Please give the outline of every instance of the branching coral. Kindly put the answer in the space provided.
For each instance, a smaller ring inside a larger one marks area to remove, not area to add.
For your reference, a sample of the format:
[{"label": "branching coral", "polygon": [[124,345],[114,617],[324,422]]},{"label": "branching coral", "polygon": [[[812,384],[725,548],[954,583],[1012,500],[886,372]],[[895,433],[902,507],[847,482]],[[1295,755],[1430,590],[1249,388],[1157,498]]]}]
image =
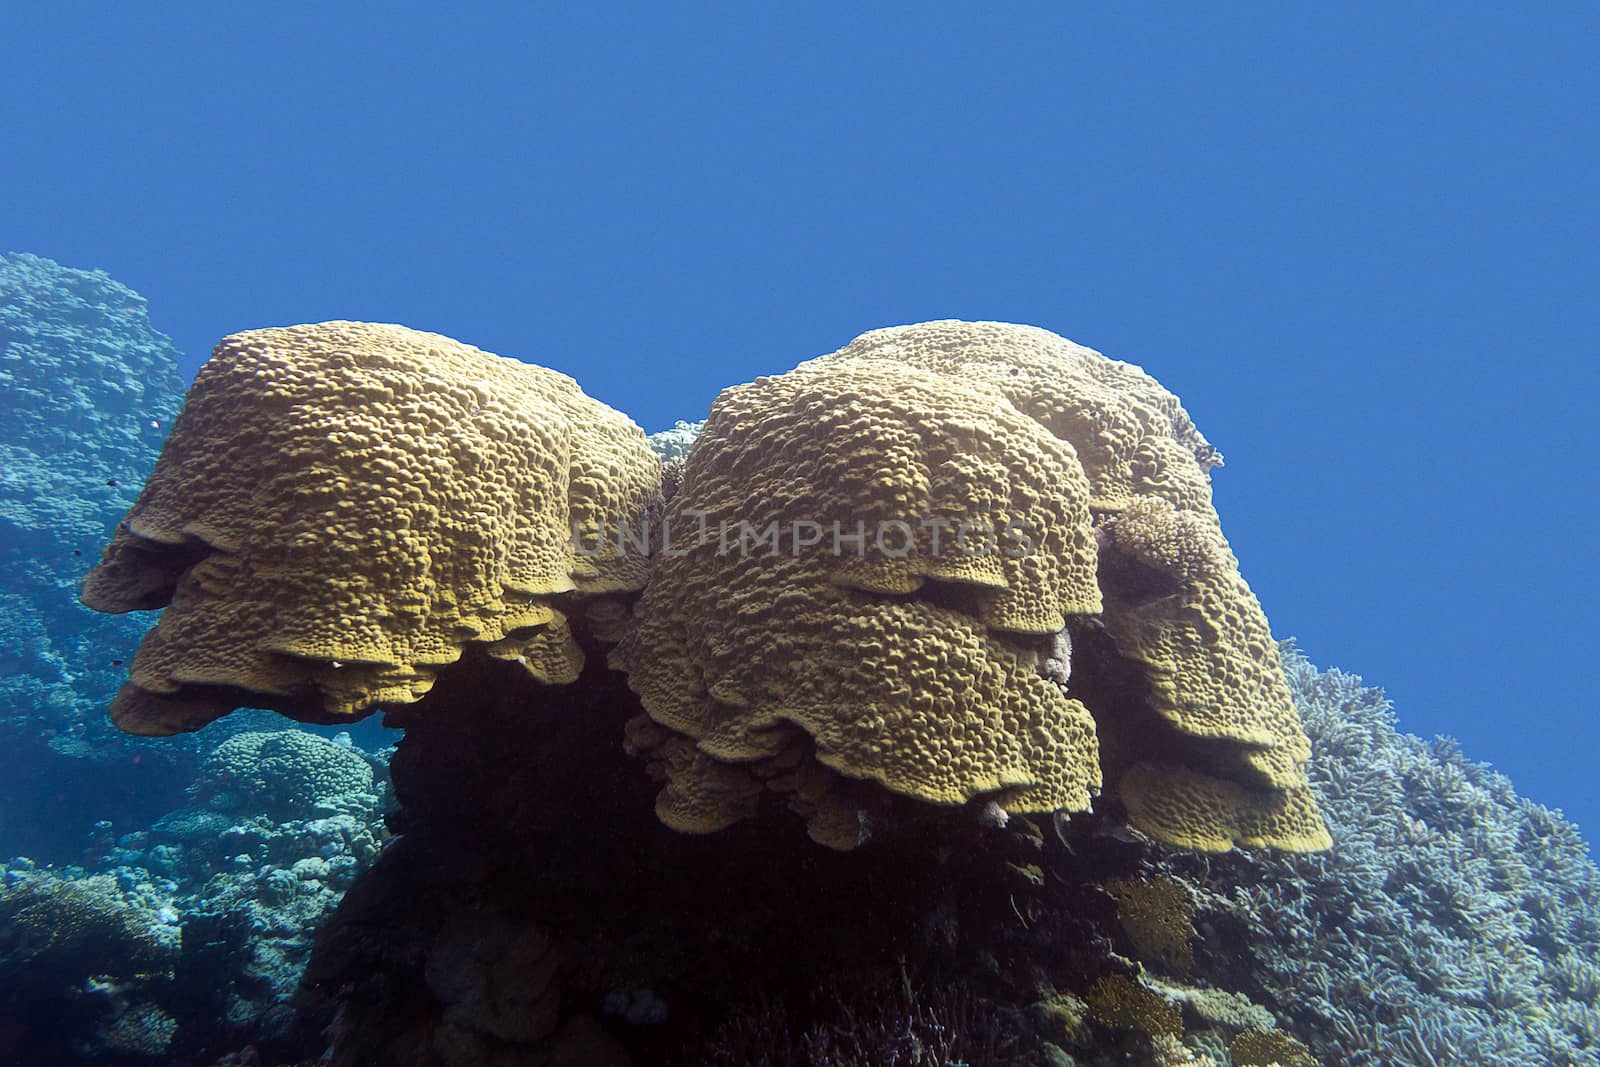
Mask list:
[{"label": "branching coral", "polygon": [[1199,864],[1187,856],[1164,854],[1159,866],[1187,879],[1200,899],[1198,923],[1212,934],[1200,955],[1247,960],[1255,995],[1289,1020],[1320,1061],[1366,1067],[1421,1067],[1466,1061],[1499,1067],[1540,1063],[1579,1065],[1600,1062],[1600,1033],[1592,1025],[1597,978],[1591,961],[1600,957],[1600,877],[1573,825],[1516,794],[1503,776],[1464,759],[1453,742],[1402,736],[1384,696],[1348,673],[1315,671],[1291,646],[1284,646],[1286,674],[1313,745],[1310,780],[1339,845],[1329,854],[1301,857],[1235,853]]}]

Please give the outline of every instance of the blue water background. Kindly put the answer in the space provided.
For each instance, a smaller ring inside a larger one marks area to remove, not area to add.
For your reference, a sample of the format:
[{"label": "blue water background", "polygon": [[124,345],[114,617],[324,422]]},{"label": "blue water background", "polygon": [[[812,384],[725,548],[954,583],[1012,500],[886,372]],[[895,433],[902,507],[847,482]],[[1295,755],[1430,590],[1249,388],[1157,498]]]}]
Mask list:
[{"label": "blue water background", "polygon": [[609,5],[362,8],[288,3],[253,12],[196,6],[8,5],[0,15],[0,246],[106,271],[150,298],[154,326],[175,338],[189,375],[218,337],[240,329],[340,317],[403,322],[562,369],[652,430],[701,416],[718,389],[837,347],[865,328],[946,316],[1032,322],[1144,366],[1177,393],[1229,462],[1214,478],[1223,525],[1275,627],[1319,662],[1354,669],[1389,691],[1409,732],[1451,734],[1592,833],[1600,819],[1591,766],[1600,736],[1590,675],[1596,616],[1595,270],[1596,7],[1558,3],[1527,9],[1417,4],[1118,8],[1114,5]]}]

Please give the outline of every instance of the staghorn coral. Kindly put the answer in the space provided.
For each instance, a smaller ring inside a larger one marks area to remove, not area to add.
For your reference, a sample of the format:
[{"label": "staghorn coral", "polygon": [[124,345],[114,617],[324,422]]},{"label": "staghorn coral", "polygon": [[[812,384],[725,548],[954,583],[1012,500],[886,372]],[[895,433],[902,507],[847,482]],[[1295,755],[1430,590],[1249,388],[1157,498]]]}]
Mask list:
[{"label": "staghorn coral", "polygon": [[1288,1022],[1318,1061],[1358,1067],[1422,1067],[1466,1061],[1496,1067],[1542,1063],[1563,1067],[1600,1065],[1600,1028],[1595,1028],[1595,959],[1600,958],[1600,877],[1576,828],[1556,814],[1517,795],[1508,780],[1485,765],[1468,762],[1449,739],[1424,740],[1396,732],[1394,714],[1381,693],[1342,671],[1318,672],[1287,642],[1281,649],[1288,681],[1313,746],[1309,780],[1338,842],[1332,851],[1311,857],[1239,852],[1205,858],[1157,852],[1148,865],[1184,880],[1196,897],[1202,964],[1225,965],[1255,998]]},{"label": "staghorn coral", "polygon": [[679,420],[672,429],[649,435],[649,443],[664,465],[680,461],[686,458],[694,442],[704,427],[704,422],[690,422]]},{"label": "staghorn coral", "polygon": [[168,605],[160,624],[146,636],[111,714],[130,733],[168,733],[195,728],[239,705],[267,706],[317,722],[419,697],[470,642],[522,663],[544,681],[571,681],[581,660],[555,600],[562,594],[638,589],[644,582],[646,558],[617,550],[610,531],[639,522],[659,496],[660,467],[636,425],[582,393],[565,375],[494,356],[440,336],[388,325],[335,322],[243,333],[224,340],[196,379],[154,473],[84,587],[84,603],[103,611],[124,611]]},{"label": "staghorn coral", "polygon": [[[1133,825],[1159,838],[1202,850],[1264,844],[1305,851],[1328,847],[1328,837],[1303,777],[1308,752],[1259,606],[1242,578],[1210,506],[1208,470],[1220,460],[1173,397],[1145,374],[1041,330],[995,323],[938,322],[867,333],[840,351],[721,394],[689,454],[667,523],[682,536],[699,523],[699,540],[661,558],[636,614],[636,628],[612,654],[654,721],[693,743],[693,751],[655,734],[634,745],[666,783],[657,810],[668,824],[688,831],[721,828],[755,811],[758,784],[791,794],[818,841],[848,849],[867,837],[867,807],[828,776],[798,775],[813,760],[834,775],[938,804],[996,800],[1008,811],[1084,810],[1104,778],[1116,788]],[[1105,639],[1086,657],[1099,679],[1072,670],[1070,628],[1093,619]],[[982,530],[983,550],[971,551],[969,534]]]}]

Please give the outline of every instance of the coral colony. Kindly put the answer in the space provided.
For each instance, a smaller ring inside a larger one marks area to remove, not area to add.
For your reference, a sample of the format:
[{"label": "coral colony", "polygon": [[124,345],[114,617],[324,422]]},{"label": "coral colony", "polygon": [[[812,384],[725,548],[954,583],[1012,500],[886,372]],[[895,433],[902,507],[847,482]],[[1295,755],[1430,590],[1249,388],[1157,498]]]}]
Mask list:
[{"label": "coral colony", "polygon": [[[227,337],[196,379],[151,475],[83,586],[83,603],[106,613],[164,608],[129,663],[110,718],[133,735],[200,737],[182,802],[138,828],[101,823],[85,863],[0,867],[0,994],[59,1023],[15,1038],[38,1062],[491,1065],[898,1065],[1595,1063],[1600,1041],[1600,879],[1574,829],[1447,745],[1399,735],[1381,695],[1276,643],[1211,508],[1210,476],[1222,459],[1174,397],[1143,371],[1029,326],[943,321],[869,332],[834,353],[723,392],[705,420],[650,437],[563,375],[400,326],[337,321]],[[237,708],[343,729],[376,712],[404,738],[380,754]],[[44,260],[10,265],[70,293]]]}]

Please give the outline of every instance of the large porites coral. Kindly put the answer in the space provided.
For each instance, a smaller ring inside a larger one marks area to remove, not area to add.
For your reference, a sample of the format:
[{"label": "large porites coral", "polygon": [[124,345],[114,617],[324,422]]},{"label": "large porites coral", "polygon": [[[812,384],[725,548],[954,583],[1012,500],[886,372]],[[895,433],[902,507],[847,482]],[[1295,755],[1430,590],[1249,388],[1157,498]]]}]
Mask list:
[{"label": "large porites coral", "polygon": [[660,554],[629,634],[614,654],[649,714],[628,736],[665,783],[657,809],[669,826],[715,830],[753,812],[762,790],[785,793],[819,842],[850,848],[870,833],[870,813],[848,782],[869,782],[921,801],[993,803],[1010,812],[1086,810],[1104,781],[1142,831],[1191,848],[1223,851],[1236,843],[1315,851],[1329,840],[1303,775],[1309,747],[1295,715],[1262,610],[1241,576],[1210,503],[1208,471],[1221,461],[1172,396],[1140,370],[1031,327],[953,321],[874,331],[789,373],[724,391],[691,449],[665,525],[684,544]]},{"label": "large porites coral", "polygon": [[585,395],[571,378],[433,335],[389,325],[336,322],[236,334],[222,342],[196,379],[154,473],[84,588],[84,603],[104,611],[167,607],[160,622],[146,637],[110,714],[129,732],[159,734],[195,728],[239,705],[267,706],[304,719],[327,721],[387,702],[413,702],[470,643],[522,663],[541,681],[571,682],[582,659],[557,600],[562,594],[638,589],[645,580],[645,560],[614,551],[577,552],[574,540],[638,521],[659,495],[660,465],[634,423]]}]

